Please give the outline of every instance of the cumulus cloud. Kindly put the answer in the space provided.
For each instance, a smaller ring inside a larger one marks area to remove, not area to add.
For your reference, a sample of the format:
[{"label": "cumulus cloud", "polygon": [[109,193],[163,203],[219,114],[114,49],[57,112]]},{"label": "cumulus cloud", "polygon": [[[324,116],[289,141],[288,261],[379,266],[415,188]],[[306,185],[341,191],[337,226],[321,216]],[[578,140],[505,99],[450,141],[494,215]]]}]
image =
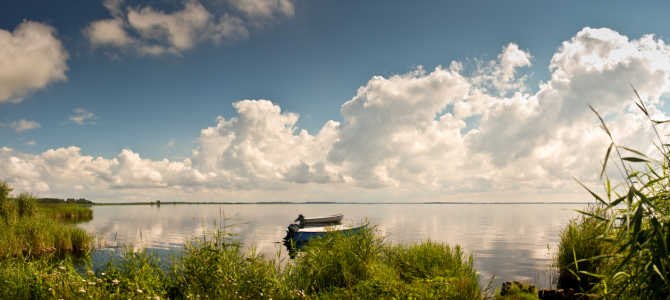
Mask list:
[{"label": "cumulus cloud", "polygon": [[227,44],[248,38],[250,25],[265,24],[279,16],[293,17],[294,9],[292,1],[288,0],[231,0],[230,4],[235,10],[218,15],[212,13],[196,0],[185,0],[183,9],[171,12],[162,11],[151,6],[141,7],[127,7],[121,0],[107,0],[103,3],[110,12],[112,18],[91,22],[83,31],[94,47],[111,47],[124,51],[131,50],[144,55],[161,55],[167,53],[180,54],[191,49],[200,42],[210,41],[216,44]]},{"label": "cumulus cloud", "polygon": [[56,29],[50,26],[36,22],[25,20],[11,32],[0,28],[0,77],[0,102],[20,102],[31,93],[46,86],[52,82],[66,80],[65,72],[68,68],[66,62],[68,55],[61,42],[56,36]]},{"label": "cumulus cloud", "polygon": [[31,130],[37,128],[41,128],[41,126],[38,122],[32,121],[28,121],[25,119],[18,120],[20,121],[10,123],[9,125],[18,133],[22,133],[24,131]]},{"label": "cumulus cloud", "polygon": [[228,0],[229,3],[238,10],[251,19],[256,22],[267,22],[268,20],[272,20],[276,17],[286,16],[289,17],[294,16],[295,10],[293,2],[289,0]]},{"label": "cumulus cloud", "polygon": [[[80,125],[84,125],[85,124],[87,119],[96,119],[97,117],[91,112],[85,110],[81,108],[77,108],[72,111],[76,114],[69,117],[70,122],[75,123]],[[96,122],[90,121],[88,121],[88,124],[96,124]]]},{"label": "cumulus cloud", "polygon": [[[536,93],[529,93],[523,76],[518,76],[518,69],[529,66],[533,57],[515,44],[506,45],[497,59],[479,64],[479,69],[466,74],[459,62],[427,71],[420,67],[408,74],[371,78],[341,109],[344,122],[329,121],[314,136],[296,127],[299,114],[284,111],[269,100],[242,100],[233,105],[238,115],[232,119],[217,118],[215,125],[202,130],[192,156],[177,161],[144,159],[131,150],[123,150],[115,159],[84,157],[76,147],[51,150],[39,155],[29,155],[4,147],[0,152],[0,176],[19,186],[52,191],[68,184],[80,186],[82,190],[115,193],[126,190],[133,193],[167,191],[173,196],[194,193],[216,198],[223,194],[239,198],[248,191],[272,191],[263,195],[280,195],[287,190],[297,197],[338,195],[356,189],[358,195],[372,195],[365,191],[380,191],[373,195],[407,200],[471,199],[472,192],[505,194],[525,200],[536,201],[583,194],[571,175],[589,184],[597,183],[600,161],[609,142],[586,103],[591,104],[607,117],[610,130],[619,144],[633,146],[644,153],[654,149],[648,141],[653,134],[648,119],[632,106],[630,82],[637,88],[654,119],[668,119],[657,107],[670,89],[670,47],[649,35],[633,41],[610,29],[585,28],[560,46],[551,61],[552,79],[542,83]],[[480,123],[466,131],[465,118],[480,117]]]},{"label": "cumulus cloud", "polygon": [[34,141],[28,141],[30,142],[26,142],[25,145],[34,146],[36,145],[36,142]]}]

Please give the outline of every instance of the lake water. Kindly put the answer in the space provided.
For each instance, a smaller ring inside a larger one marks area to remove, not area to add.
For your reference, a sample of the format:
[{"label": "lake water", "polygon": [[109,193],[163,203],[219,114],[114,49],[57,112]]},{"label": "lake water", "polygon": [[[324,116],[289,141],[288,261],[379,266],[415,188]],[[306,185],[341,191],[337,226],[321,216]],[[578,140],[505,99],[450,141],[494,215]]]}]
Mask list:
[{"label": "lake water", "polygon": [[181,251],[187,239],[202,235],[203,228],[214,229],[213,221],[218,223],[222,212],[228,217],[235,218],[227,223],[240,225],[231,229],[246,247],[254,247],[269,256],[276,256],[279,249],[283,258],[287,256],[287,250],[279,243],[285,235],[286,227],[301,213],[307,217],[342,213],[346,214],[344,223],[367,221],[377,226],[386,240],[395,243],[418,241],[427,239],[461,245],[466,252],[474,255],[477,270],[482,274],[481,283],[487,284],[495,272],[496,286],[508,280],[532,281],[542,288],[549,287],[551,280],[548,266],[551,256],[550,252],[555,246],[558,239],[558,231],[566,225],[569,219],[578,215],[573,209],[583,209],[587,204],[225,204],[176,205],[165,204],[160,206],[140,205],[112,206],[94,206],[94,219],[77,225],[106,238],[111,246],[127,244],[140,245],[164,255],[173,251]]}]

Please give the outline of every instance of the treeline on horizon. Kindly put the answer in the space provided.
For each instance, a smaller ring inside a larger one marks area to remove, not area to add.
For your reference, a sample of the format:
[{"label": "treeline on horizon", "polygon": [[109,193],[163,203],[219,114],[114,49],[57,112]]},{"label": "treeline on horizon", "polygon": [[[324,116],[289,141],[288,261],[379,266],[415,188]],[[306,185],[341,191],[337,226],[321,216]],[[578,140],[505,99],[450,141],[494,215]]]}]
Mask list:
[{"label": "treeline on horizon", "polygon": [[37,203],[54,204],[94,204],[94,202],[87,200],[83,198],[78,199],[70,198],[66,199],[66,200],[58,198],[38,198],[36,199]]}]

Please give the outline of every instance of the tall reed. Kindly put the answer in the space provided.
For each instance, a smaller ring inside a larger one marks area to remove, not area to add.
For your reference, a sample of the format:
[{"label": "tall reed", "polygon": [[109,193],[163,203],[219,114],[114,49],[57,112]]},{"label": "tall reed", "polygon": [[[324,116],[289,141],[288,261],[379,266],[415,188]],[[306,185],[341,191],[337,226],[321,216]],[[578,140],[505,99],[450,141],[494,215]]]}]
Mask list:
[{"label": "tall reed", "polygon": [[[658,121],[651,118],[643,101],[635,91],[638,99],[633,102],[648,118],[657,137],[657,141],[652,141],[658,152],[659,159],[654,159],[635,149],[617,145],[611,132],[596,110],[592,108],[601,122],[601,126],[612,142],[606,152],[601,174],[605,195],[601,196],[587,189],[597,201],[601,203],[610,218],[587,212],[582,212],[589,220],[604,228],[603,234],[593,238],[605,244],[610,251],[603,254],[575,260],[574,265],[584,261],[604,260],[609,267],[594,274],[581,269],[576,273],[596,276],[602,279],[591,289],[616,299],[668,299],[670,295],[670,252],[668,248],[670,229],[670,184],[668,167],[670,163],[670,145],[662,141],[656,125],[670,121]],[[623,181],[614,185],[605,174],[605,169],[608,164],[614,164],[623,176]]]}]

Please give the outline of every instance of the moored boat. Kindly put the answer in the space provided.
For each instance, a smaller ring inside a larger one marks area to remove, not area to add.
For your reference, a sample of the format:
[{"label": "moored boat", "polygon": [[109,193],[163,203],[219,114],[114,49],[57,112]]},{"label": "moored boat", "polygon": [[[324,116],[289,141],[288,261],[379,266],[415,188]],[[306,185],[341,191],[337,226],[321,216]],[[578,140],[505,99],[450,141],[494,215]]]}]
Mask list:
[{"label": "moored boat", "polygon": [[297,242],[306,242],[311,239],[315,238],[331,233],[355,234],[359,231],[365,229],[367,225],[365,224],[357,226],[353,225],[340,225],[318,226],[301,227],[296,224],[292,224],[288,227],[286,236],[284,239],[288,241]]},{"label": "moored boat", "polygon": [[337,223],[341,222],[342,218],[343,218],[344,214],[336,214],[325,216],[306,218],[301,214],[300,214],[298,218],[293,221],[298,222],[302,224],[311,224],[326,223],[324,224],[333,223]]}]

